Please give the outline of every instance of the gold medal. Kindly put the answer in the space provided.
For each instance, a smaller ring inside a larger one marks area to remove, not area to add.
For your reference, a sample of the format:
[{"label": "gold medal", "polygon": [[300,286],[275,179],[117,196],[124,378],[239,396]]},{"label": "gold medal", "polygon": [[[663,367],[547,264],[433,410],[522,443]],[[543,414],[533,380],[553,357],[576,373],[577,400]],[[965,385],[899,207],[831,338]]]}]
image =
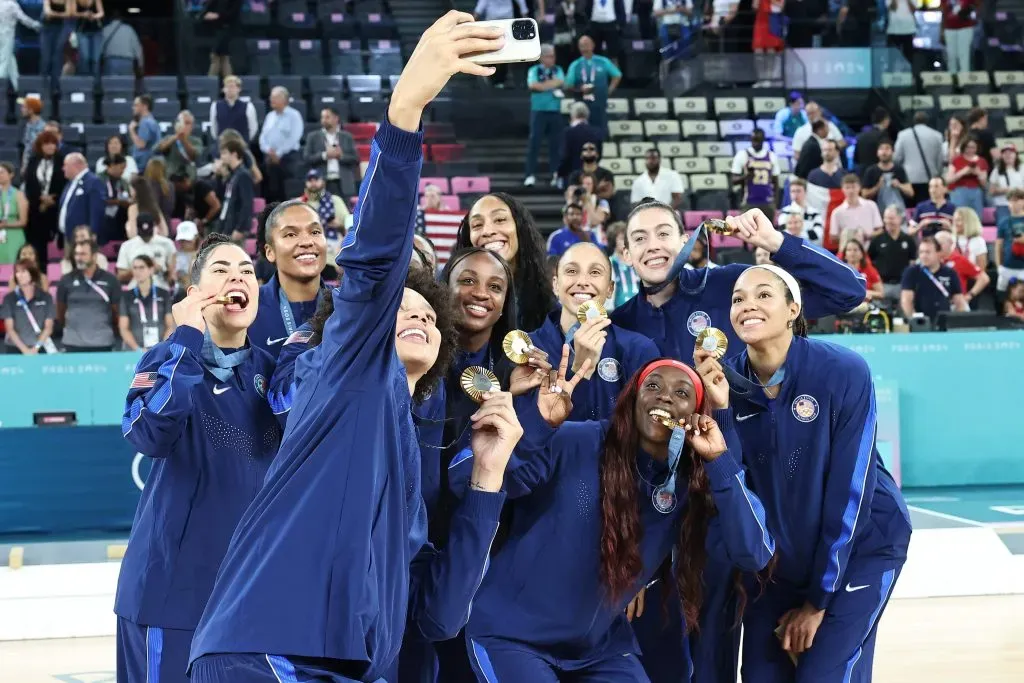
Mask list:
[{"label": "gold medal", "polygon": [[654,419],[669,429],[674,429],[679,426],[679,423],[675,420],[665,411],[661,409],[654,409],[648,414]]},{"label": "gold medal", "polygon": [[695,343],[696,347],[709,353],[717,360],[720,360],[724,355],[728,347],[728,340],[725,334],[719,329],[712,327],[707,327],[697,334]]},{"label": "gold medal", "polygon": [[233,303],[241,303],[245,300],[242,294],[235,292],[233,292],[225,296],[220,296],[215,299],[216,303],[227,305]]},{"label": "gold medal", "polygon": [[522,365],[528,362],[530,357],[529,352],[532,346],[532,341],[526,333],[520,330],[512,330],[506,334],[503,340],[502,347],[506,356],[514,363],[518,365]]},{"label": "gold medal", "polygon": [[489,392],[496,392],[501,390],[498,378],[488,369],[478,366],[470,366],[463,371],[460,378],[461,387],[468,396],[478,403],[482,402],[484,393]]},{"label": "gold medal", "polygon": [[736,232],[735,228],[729,226],[724,220],[710,218],[704,220],[702,226],[710,233],[715,233],[719,235],[727,236],[732,235]]},{"label": "gold medal", "polygon": [[576,316],[580,323],[585,323],[589,320],[596,318],[600,318],[607,317],[607,313],[602,304],[595,300],[591,300],[585,302],[578,307]]}]

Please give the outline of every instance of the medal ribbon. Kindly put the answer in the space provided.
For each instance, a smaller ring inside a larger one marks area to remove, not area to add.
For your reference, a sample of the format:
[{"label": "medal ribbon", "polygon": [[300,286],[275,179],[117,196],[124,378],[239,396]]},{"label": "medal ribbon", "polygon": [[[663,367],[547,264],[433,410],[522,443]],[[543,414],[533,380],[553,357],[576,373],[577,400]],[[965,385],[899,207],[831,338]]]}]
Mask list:
[{"label": "medal ribbon", "polygon": [[[650,286],[642,285],[641,289],[643,293],[648,295],[658,293],[678,279],[688,261],[697,240],[703,235],[707,238],[707,232],[703,223],[693,233],[676,258],[665,280],[661,283]],[[692,290],[681,288],[686,294],[699,294],[703,292],[706,286],[708,269],[705,267],[703,277],[699,286]]]},{"label": "medal ribbon", "polygon": [[[682,427],[678,426],[672,429],[672,435],[669,444],[669,455],[668,459],[669,475],[664,484],[655,489],[655,497],[661,492],[667,493],[672,495],[674,502],[676,497],[675,490],[678,467],[685,442],[686,432]],[[668,513],[672,512],[675,508],[675,503],[673,503],[672,509],[666,510],[662,510],[656,506],[659,512]]]}]

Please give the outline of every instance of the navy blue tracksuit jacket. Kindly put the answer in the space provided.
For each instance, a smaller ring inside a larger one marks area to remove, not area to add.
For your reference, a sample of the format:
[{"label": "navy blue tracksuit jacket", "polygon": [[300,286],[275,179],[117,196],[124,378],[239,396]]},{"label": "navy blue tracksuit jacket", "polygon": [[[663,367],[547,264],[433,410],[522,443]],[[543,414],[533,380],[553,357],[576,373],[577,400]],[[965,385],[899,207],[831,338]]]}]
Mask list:
[{"label": "navy blue tracksuit jacket", "polygon": [[281,450],[262,489],[239,523],[193,643],[191,660],[214,653],[259,653],[363,663],[358,680],[375,681],[397,657],[408,615],[429,639],[454,636],[468,617],[469,604],[483,572],[504,496],[472,491],[455,516],[460,539],[441,557],[426,546],[426,515],[420,491],[420,453],[411,413],[407,379],[394,347],[397,316],[411,252],[422,154],[422,134],[405,133],[384,121],[375,136],[353,227],[336,262],[346,273],[342,284],[332,292],[335,308],[325,327],[322,344],[299,356],[296,365],[293,410],[287,422]]}]

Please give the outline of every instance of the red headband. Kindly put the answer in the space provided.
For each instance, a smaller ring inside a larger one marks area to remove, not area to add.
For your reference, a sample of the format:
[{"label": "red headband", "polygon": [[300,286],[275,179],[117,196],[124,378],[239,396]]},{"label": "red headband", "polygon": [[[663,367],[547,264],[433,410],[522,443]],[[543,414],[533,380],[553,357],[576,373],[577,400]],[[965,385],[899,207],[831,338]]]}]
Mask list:
[{"label": "red headband", "polygon": [[672,367],[683,371],[692,381],[695,388],[696,396],[696,403],[695,412],[701,412],[703,405],[704,389],[702,381],[696,371],[686,364],[680,361],[672,359],[660,359],[651,362],[641,370],[638,378],[637,387],[639,388],[645,379],[655,370],[662,367]]}]

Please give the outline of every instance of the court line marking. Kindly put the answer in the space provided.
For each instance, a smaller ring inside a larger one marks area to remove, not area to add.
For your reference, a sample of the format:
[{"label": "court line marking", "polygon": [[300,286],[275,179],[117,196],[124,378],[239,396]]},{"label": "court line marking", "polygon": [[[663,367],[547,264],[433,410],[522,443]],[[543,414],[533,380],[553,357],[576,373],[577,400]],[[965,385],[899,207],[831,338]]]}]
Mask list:
[{"label": "court line marking", "polygon": [[908,509],[950,521],[953,521],[980,528],[990,528],[987,524],[974,520],[928,509],[922,507],[911,505],[907,505]]}]

